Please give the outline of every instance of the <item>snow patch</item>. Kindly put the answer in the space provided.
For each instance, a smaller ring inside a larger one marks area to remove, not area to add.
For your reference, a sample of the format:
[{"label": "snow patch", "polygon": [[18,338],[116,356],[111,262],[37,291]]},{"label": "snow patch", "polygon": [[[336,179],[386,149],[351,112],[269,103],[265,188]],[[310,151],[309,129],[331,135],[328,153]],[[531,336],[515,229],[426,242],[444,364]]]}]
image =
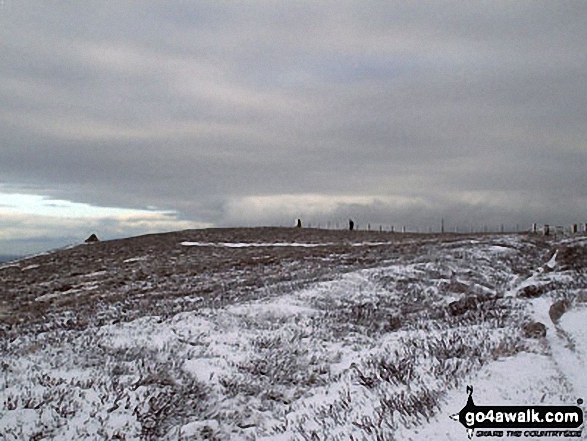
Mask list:
[{"label": "snow patch", "polygon": [[488,251],[494,253],[513,253],[516,251],[511,248],[507,246],[497,245],[493,245],[488,248]]},{"label": "snow patch", "polygon": [[216,243],[206,242],[182,242],[181,245],[184,246],[212,247],[244,248],[251,247],[303,247],[310,248],[317,247],[330,246],[333,244],[327,243],[258,243],[238,243],[220,242]]},{"label": "snow patch", "polygon": [[289,316],[305,314],[314,314],[318,312],[317,310],[302,304],[297,300],[290,296],[283,296],[271,301],[267,301],[241,304],[237,305],[232,305],[226,308],[226,311],[232,314],[239,315],[258,316],[262,315],[281,316]]},{"label": "snow patch", "polygon": [[123,260],[123,263],[130,263],[140,261],[146,261],[148,258],[148,256],[142,256],[140,257],[135,257]]},{"label": "snow patch", "polygon": [[218,380],[219,374],[227,372],[226,363],[223,359],[216,357],[218,358],[207,358],[189,359],[184,362],[183,369],[202,382],[207,383]]},{"label": "snow patch", "polygon": [[561,332],[555,332],[547,334],[553,357],[558,368],[569,381],[573,388],[577,398],[583,398],[587,397],[587,328],[587,308],[582,306],[571,310],[565,313],[560,320],[559,324]]},{"label": "snow patch", "polygon": [[[515,356],[494,362],[484,367],[468,383],[474,387],[473,397],[476,405],[501,405],[574,404],[576,397],[570,395],[553,360],[549,356],[523,352]],[[445,400],[444,411],[439,413],[428,423],[416,428],[408,429],[401,427],[396,434],[396,439],[410,441],[462,441],[467,439],[465,428],[459,423],[450,419],[449,415],[459,412],[467,402],[466,384],[458,390],[453,390],[448,393]],[[520,438],[515,438],[504,436],[499,440],[515,440]]]},{"label": "snow patch", "polygon": [[551,269],[554,269],[556,265],[556,260],[558,253],[558,249],[551,258],[545,265],[546,266]]},{"label": "snow patch", "polygon": [[34,269],[39,267],[41,266],[37,264],[33,264],[22,268],[21,271],[26,271]]}]

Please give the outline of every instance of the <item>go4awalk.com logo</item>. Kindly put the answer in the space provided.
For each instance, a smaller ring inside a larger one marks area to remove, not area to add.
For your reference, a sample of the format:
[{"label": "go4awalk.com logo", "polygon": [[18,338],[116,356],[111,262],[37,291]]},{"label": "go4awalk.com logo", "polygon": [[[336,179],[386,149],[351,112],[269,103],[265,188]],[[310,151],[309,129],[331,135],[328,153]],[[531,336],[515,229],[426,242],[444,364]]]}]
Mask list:
[{"label": "go4awalk.com logo", "polygon": [[[532,406],[475,406],[472,395],[473,391],[472,386],[467,386],[468,399],[466,404],[460,412],[451,416],[455,421],[459,421],[467,430],[469,440],[474,434],[478,437],[527,437],[538,438],[543,437],[580,438],[582,433],[583,411],[579,406],[546,406],[542,405]],[[583,399],[579,399],[576,404],[583,405]]]}]

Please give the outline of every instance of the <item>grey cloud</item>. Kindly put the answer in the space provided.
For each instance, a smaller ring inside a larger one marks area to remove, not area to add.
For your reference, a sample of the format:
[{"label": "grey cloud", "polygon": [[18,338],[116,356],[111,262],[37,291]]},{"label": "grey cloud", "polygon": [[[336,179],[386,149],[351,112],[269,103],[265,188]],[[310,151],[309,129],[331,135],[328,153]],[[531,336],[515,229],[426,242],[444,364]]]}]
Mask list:
[{"label": "grey cloud", "polygon": [[[462,193],[500,194],[502,208],[490,206],[499,222],[528,222],[533,218],[561,217],[566,222],[582,214],[577,208],[585,182],[584,110],[587,103],[586,3],[582,2],[478,2],[469,5],[459,1],[415,2],[165,2],[34,3],[7,0],[9,7],[0,17],[0,82],[0,176],[3,183],[44,189],[56,197],[107,206],[154,207],[179,210],[181,217],[224,225],[236,222],[229,209],[232,200],[260,195],[403,196],[422,198],[421,206],[408,206],[398,217],[407,224],[411,217],[433,219],[449,207],[469,223],[485,214],[483,205],[455,202]],[[329,216],[358,216],[362,210],[376,220],[388,219],[392,206],[342,204]],[[537,194],[543,205],[512,208],[509,201]],[[286,222],[276,214],[266,213],[254,223]]]}]

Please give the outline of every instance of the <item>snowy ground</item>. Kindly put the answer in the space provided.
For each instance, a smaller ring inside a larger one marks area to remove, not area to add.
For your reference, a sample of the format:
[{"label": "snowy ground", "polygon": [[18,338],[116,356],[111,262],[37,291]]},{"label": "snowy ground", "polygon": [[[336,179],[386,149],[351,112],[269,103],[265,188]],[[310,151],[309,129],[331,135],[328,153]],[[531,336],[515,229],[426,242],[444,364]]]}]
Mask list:
[{"label": "snowy ground", "polygon": [[[169,255],[180,259],[188,253],[242,253],[240,260],[272,262],[276,252],[298,278],[275,279],[271,284],[249,285],[235,297],[226,292],[239,277],[244,281],[251,275],[235,272],[233,265],[204,277],[203,271],[187,276],[182,291],[158,301],[159,314],[151,307],[127,315],[117,297],[109,297],[113,270],[131,265],[150,275],[158,266],[155,247],[135,254],[120,251],[116,260],[78,270],[66,290],[52,278],[53,291],[28,286],[22,310],[34,318],[29,326],[13,318],[20,309],[4,302],[4,319],[0,383],[0,440],[122,439],[347,440],[465,440],[466,430],[448,417],[465,406],[467,384],[474,385],[476,404],[575,404],[578,398],[587,399],[587,299],[585,274],[587,255],[583,238],[550,241],[522,235],[378,237],[374,235],[344,242],[315,233],[315,237],[259,237],[249,241],[240,238],[176,237],[165,242]],[[20,286],[18,276],[30,283],[52,260],[20,261],[0,268],[0,276],[13,296]],[[547,326],[546,338],[528,338],[522,331],[524,323],[539,321]],[[551,304],[564,299],[567,311],[552,322]],[[99,293],[98,307],[74,309],[85,297],[95,299]],[[39,314],[52,323],[42,324],[32,314],[42,308]],[[150,291],[154,278],[144,277],[143,282]],[[312,267],[324,268],[318,277]],[[231,277],[226,283],[217,283],[221,277]],[[74,296],[76,304],[62,300]],[[222,296],[223,302],[209,301]]]}]

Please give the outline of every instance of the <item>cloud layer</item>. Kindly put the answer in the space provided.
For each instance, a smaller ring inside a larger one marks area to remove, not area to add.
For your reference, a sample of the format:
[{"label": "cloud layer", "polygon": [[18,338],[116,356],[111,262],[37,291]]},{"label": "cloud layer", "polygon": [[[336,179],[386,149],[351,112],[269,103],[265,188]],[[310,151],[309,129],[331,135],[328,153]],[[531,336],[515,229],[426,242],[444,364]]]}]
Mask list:
[{"label": "cloud layer", "polygon": [[101,239],[109,239],[139,235],[148,232],[162,232],[178,229],[204,228],[212,225],[179,219],[177,213],[152,210],[137,210],[94,206],[82,203],[74,203],[64,200],[53,200],[43,196],[13,193],[0,193],[0,254],[7,253],[14,255],[22,255],[60,247],[71,244],[80,243],[92,234],[98,232]]},{"label": "cloud layer", "polygon": [[30,193],[92,205],[141,209],[149,206],[180,212],[178,219],[220,225],[292,223],[291,217],[309,216],[317,222],[357,216],[373,224],[386,220],[421,227],[444,216],[465,227],[476,219],[498,225],[534,222],[569,223],[584,219],[587,154],[586,140],[587,74],[587,4],[581,1],[391,2],[168,1],[74,3],[6,0],[0,10],[0,184],[30,189]]}]

